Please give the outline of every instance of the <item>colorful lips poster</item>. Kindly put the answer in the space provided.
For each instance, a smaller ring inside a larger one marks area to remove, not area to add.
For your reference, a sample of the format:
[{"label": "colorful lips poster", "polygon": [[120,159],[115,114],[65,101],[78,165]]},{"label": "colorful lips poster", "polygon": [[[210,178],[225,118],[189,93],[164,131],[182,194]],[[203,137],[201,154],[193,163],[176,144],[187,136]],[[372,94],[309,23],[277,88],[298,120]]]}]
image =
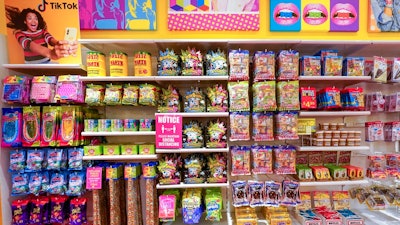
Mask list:
[{"label": "colorful lips poster", "polygon": [[330,31],[337,32],[355,32],[359,30],[359,0],[331,0],[330,7]]},{"label": "colorful lips poster", "polygon": [[329,6],[330,0],[303,0],[302,3],[302,20],[301,24],[302,28],[302,31],[329,31],[329,16],[330,18],[329,11],[330,7]]},{"label": "colorful lips poster", "polygon": [[301,31],[301,0],[270,0],[270,31]]}]

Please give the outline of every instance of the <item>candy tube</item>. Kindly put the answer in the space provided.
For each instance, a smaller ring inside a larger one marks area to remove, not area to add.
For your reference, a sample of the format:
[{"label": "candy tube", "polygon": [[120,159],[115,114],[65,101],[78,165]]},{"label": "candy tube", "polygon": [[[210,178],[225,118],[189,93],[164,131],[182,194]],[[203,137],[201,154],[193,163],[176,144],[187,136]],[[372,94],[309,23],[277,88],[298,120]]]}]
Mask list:
[{"label": "candy tube", "polygon": [[140,225],[142,224],[141,207],[140,189],[139,180],[137,179],[129,179],[126,181],[127,193],[127,224]]}]

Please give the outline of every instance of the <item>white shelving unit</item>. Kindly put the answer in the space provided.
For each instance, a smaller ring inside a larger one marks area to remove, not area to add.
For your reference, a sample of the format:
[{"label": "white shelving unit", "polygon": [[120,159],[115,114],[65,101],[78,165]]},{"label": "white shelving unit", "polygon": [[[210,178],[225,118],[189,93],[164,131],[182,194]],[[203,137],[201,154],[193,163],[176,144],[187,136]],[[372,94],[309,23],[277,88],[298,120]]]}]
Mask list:
[{"label": "white shelving unit", "polygon": [[[176,113],[170,113],[174,115],[179,115],[183,117],[185,117],[192,118],[190,117],[197,118],[201,118],[206,117],[204,118],[215,117],[229,117],[229,112],[195,112],[191,113],[187,112],[180,112]],[[157,116],[157,113],[156,114]]]},{"label": "white shelving unit", "polygon": [[155,135],[155,131],[124,131],[120,132],[82,132],[81,135],[84,136],[105,136],[151,136]]},{"label": "white shelving unit", "polygon": [[85,75],[86,73],[86,67],[80,64],[3,64],[3,67],[11,70],[26,74],[35,75],[42,75],[46,74],[53,75],[68,74]]},{"label": "white shelving unit", "polygon": [[229,148],[190,148],[186,149],[182,148],[183,149],[156,149],[156,153],[205,153],[222,152],[229,152]]},{"label": "white shelving unit", "polygon": [[228,76],[129,76],[113,77],[109,76],[99,77],[83,76],[82,75],[81,80],[85,82],[112,82],[143,81],[153,82],[162,81],[172,81],[176,82],[195,81],[226,81],[228,80]]},{"label": "white shelving unit", "polygon": [[299,114],[300,117],[334,117],[353,116],[366,116],[371,115],[371,112],[369,111],[300,111]]},{"label": "white shelving unit", "polygon": [[182,183],[174,185],[163,185],[157,184],[157,189],[178,189],[195,188],[203,188],[220,187],[229,187],[229,181],[226,183],[211,183],[193,184],[188,184]]},{"label": "white shelving unit", "polygon": [[356,185],[364,185],[369,183],[369,181],[367,180],[348,180],[344,181],[322,181],[304,182],[300,182],[300,186],[303,187],[311,187],[328,186],[337,186]]},{"label": "white shelving unit", "polygon": [[297,146],[297,150],[300,151],[369,151],[371,147],[367,146],[325,146],[321,147],[317,146]]},{"label": "white shelving unit", "polygon": [[101,77],[83,76],[81,76],[81,80],[84,82],[126,82],[133,81],[131,82],[138,81],[146,81],[150,82],[151,81],[155,81],[154,77],[144,76],[129,76],[113,77],[109,76]]},{"label": "white shelving unit", "polygon": [[335,81],[345,81],[343,82],[350,81],[354,81],[359,82],[368,81],[372,80],[370,76],[299,76],[299,81],[330,81],[328,82]]},{"label": "white shelving unit", "polygon": [[91,156],[83,156],[83,160],[89,160],[108,161],[131,161],[150,160],[157,160],[158,158],[159,157],[155,154],[151,154],[153,155],[109,155]]}]

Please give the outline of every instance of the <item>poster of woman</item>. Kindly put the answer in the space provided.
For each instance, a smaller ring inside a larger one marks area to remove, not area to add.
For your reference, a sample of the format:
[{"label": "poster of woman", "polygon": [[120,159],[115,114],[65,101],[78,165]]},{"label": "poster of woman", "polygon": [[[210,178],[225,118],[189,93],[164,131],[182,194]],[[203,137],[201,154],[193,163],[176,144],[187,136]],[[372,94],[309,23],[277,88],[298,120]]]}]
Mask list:
[{"label": "poster of woman", "polygon": [[368,31],[371,32],[400,32],[400,0],[369,0]]},{"label": "poster of woman", "polygon": [[51,63],[74,64],[81,64],[81,56],[79,46],[76,40],[79,38],[79,26],[77,2],[73,0],[67,1],[63,4],[58,5],[49,3],[42,0],[22,1],[5,0],[5,5],[7,32],[8,46],[9,63],[14,64],[38,64]]}]

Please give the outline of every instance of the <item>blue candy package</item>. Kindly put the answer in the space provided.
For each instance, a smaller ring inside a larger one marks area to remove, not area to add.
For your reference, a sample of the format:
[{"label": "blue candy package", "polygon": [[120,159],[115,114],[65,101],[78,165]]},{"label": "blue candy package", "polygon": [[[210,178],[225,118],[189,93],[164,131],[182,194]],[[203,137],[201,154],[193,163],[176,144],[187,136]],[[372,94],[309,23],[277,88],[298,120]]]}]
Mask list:
[{"label": "blue candy package", "polygon": [[49,149],[47,152],[47,170],[61,170],[62,158],[63,150],[61,149]]},{"label": "blue candy package", "polygon": [[29,193],[35,195],[39,195],[42,188],[42,179],[43,177],[41,173],[30,173],[29,178]]},{"label": "blue candy package", "polygon": [[47,193],[54,194],[64,195],[66,191],[67,187],[67,177],[65,173],[54,173],[51,175],[49,188]]},{"label": "blue candy package", "polygon": [[71,170],[82,170],[83,168],[83,149],[81,148],[72,148],[68,149],[68,169]]},{"label": "blue candy package", "polygon": [[45,153],[43,149],[29,149],[27,152],[27,156],[26,167],[25,171],[28,172],[33,172],[40,171],[42,170],[45,157]]},{"label": "blue candy package", "polygon": [[74,172],[69,174],[69,179],[68,186],[67,195],[72,196],[79,196],[83,194],[84,192],[85,174],[84,172]]},{"label": "blue candy package", "polygon": [[4,147],[21,147],[22,145],[22,108],[3,108],[2,111],[2,139],[1,146]]},{"label": "blue candy package", "polygon": [[12,150],[10,153],[10,162],[9,171],[14,172],[22,171],[25,169],[26,161],[26,151],[24,150]]},{"label": "blue candy package", "polygon": [[12,189],[11,194],[12,196],[25,195],[29,193],[29,177],[27,173],[15,173],[17,174],[12,174]]}]

